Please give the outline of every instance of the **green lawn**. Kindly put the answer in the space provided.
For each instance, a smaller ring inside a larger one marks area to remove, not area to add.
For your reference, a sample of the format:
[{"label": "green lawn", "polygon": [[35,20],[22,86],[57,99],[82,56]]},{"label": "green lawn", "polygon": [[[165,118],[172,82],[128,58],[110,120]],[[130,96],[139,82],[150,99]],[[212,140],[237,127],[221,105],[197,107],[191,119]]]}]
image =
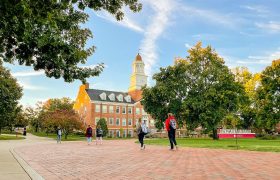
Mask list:
[{"label": "green lawn", "polygon": [[[85,135],[79,135],[71,134],[69,135],[68,135],[66,140],[64,139],[64,135],[62,135],[62,141],[86,141],[86,139]],[[48,134],[48,135],[44,132],[40,132],[34,133],[36,132],[30,132],[34,135],[42,137],[46,137],[56,139],[57,137],[57,135],[52,133]],[[134,139],[132,138],[109,138],[105,137],[105,138],[102,139],[105,140],[121,140]],[[93,137],[93,141],[95,138],[96,137]]]},{"label": "green lawn", "polygon": [[[67,139],[64,138],[64,135],[62,135],[62,141],[78,141],[85,140],[85,136],[83,135],[75,135],[71,134],[67,136]],[[49,133],[48,135],[44,132],[30,132],[34,135],[42,137],[46,137],[54,139],[57,139],[57,135],[52,133]]]},{"label": "green lawn", "polygon": [[18,140],[25,139],[25,138],[21,136],[17,136],[17,137],[14,135],[0,135],[0,140]]},{"label": "green lawn", "polygon": [[[209,138],[176,138],[179,147],[186,147],[207,148],[228,149],[237,149],[236,144],[236,140],[234,139],[227,139],[213,140]],[[274,140],[262,140],[254,138],[255,139],[239,139],[237,140],[238,148],[239,149],[243,150],[256,151],[280,152],[280,139]],[[145,144],[169,146],[169,140],[167,139],[145,139]]]}]

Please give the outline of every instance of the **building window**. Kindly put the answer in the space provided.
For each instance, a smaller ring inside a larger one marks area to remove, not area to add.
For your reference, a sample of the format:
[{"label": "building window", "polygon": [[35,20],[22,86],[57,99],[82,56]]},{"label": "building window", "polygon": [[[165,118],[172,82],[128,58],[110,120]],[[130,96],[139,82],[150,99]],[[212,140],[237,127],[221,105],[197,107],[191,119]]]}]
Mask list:
[{"label": "building window", "polygon": [[100,106],[101,105],[97,104],[95,106],[95,112],[100,112]]},{"label": "building window", "polygon": [[129,95],[128,94],[125,98],[125,99],[127,102],[131,102],[131,96]]},{"label": "building window", "polygon": [[109,118],[109,125],[113,125],[114,123],[114,118]]},{"label": "building window", "polygon": [[123,106],[122,109],[122,114],[126,114],[126,107]]},{"label": "building window", "polygon": [[123,134],[122,137],[126,137],[127,131],[125,130],[123,130]]},{"label": "building window", "polygon": [[116,130],[116,136],[119,137],[120,137],[120,131],[118,130]]},{"label": "building window", "polygon": [[146,114],[146,113],[144,109],[142,109],[142,114]]},{"label": "building window", "polygon": [[103,113],[107,113],[107,105],[102,105],[102,111]]},{"label": "building window", "polygon": [[96,116],[95,121],[95,125],[97,125],[97,124],[100,119],[101,118],[97,118]]},{"label": "building window", "polygon": [[120,93],[117,97],[118,101],[123,102],[123,95],[121,94]]},{"label": "building window", "polygon": [[116,113],[120,113],[120,107],[118,106],[116,106]]},{"label": "building window", "polygon": [[122,120],[122,126],[126,126],[126,119],[124,117]]},{"label": "building window", "polygon": [[109,106],[109,113],[114,113],[114,107],[113,106]]},{"label": "building window", "polygon": [[128,114],[132,114],[132,107],[128,107]]},{"label": "building window", "polygon": [[103,93],[99,95],[101,99],[102,100],[106,100],[106,93],[104,91]]},{"label": "building window", "polygon": [[128,125],[131,126],[132,126],[132,119],[128,119]]},{"label": "building window", "polygon": [[140,108],[136,108],[136,114],[139,115],[140,113]]},{"label": "building window", "polygon": [[116,118],[116,125],[119,126],[120,124],[120,119],[118,118]]},{"label": "building window", "polygon": [[114,137],[114,130],[109,130],[109,137]]},{"label": "building window", "polygon": [[133,130],[129,130],[128,133],[128,137],[133,137]]},{"label": "building window", "polygon": [[115,93],[114,95],[113,93],[109,95],[109,99],[112,101],[115,101]]}]

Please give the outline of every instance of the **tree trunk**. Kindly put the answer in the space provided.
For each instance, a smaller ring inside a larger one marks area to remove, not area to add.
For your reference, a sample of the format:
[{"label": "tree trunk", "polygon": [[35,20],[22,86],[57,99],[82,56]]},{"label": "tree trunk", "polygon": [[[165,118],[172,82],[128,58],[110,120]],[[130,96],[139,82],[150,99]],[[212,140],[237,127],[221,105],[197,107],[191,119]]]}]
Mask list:
[{"label": "tree trunk", "polygon": [[213,140],[218,140],[219,139],[218,136],[217,132],[217,128],[213,128],[212,130],[213,134]]},{"label": "tree trunk", "polygon": [[68,134],[67,130],[66,132],[65,130],[64,133],[65,135],[64,136],[66,141]]},{"label": "tree trunk", "polygon": [[2,132],[2,126],[0,126],[0,136]]}]

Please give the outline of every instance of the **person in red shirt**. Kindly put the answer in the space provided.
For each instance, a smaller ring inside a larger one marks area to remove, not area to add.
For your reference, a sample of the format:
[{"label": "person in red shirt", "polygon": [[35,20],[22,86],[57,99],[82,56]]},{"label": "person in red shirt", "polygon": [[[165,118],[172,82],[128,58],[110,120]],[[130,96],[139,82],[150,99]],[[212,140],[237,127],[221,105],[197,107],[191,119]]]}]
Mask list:
[{"label": "person in red shirt", "polygon": [[178,148],[177,143],[175,138],[177,123],[175,118],[172,113],[168,113],[168,117],[165,122],[165,126],[167,131],[168,131],[168,135],[170,143],[170,150],[173,150],[174,148],[174,144],[177,150]]},{"label": "person in red shirt", "polygon": [[86,131],[86,134],[88,145],[91,143],[92,139],[92,129],[90,125],[88,125],[88,127]]}]

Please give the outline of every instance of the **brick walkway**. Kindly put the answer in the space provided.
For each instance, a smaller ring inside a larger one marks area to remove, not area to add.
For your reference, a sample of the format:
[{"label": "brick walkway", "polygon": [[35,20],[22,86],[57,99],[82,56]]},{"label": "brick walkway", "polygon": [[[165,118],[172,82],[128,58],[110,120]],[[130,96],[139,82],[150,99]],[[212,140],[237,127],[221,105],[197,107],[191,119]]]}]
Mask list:
[{"label": "brick walkway", "polygon": [[279,168],[280,153],[272,153],[245,151],[206,149],[181,148],[177,151],[169,151],[168,147],[156,146],[147,146],[145,150],[139,150],[139,146],[132,140],[114,140],[110,141],[104,141],[104,144],[97,146],[93,144],[89,146],[84,142],[70,142],[59,144],[43,144],[35,146],[27,146],[15,149],[16,152],[29,163],[31,167],[46,179],[140,179],[229,179],[280,179],[280,166]]}]

